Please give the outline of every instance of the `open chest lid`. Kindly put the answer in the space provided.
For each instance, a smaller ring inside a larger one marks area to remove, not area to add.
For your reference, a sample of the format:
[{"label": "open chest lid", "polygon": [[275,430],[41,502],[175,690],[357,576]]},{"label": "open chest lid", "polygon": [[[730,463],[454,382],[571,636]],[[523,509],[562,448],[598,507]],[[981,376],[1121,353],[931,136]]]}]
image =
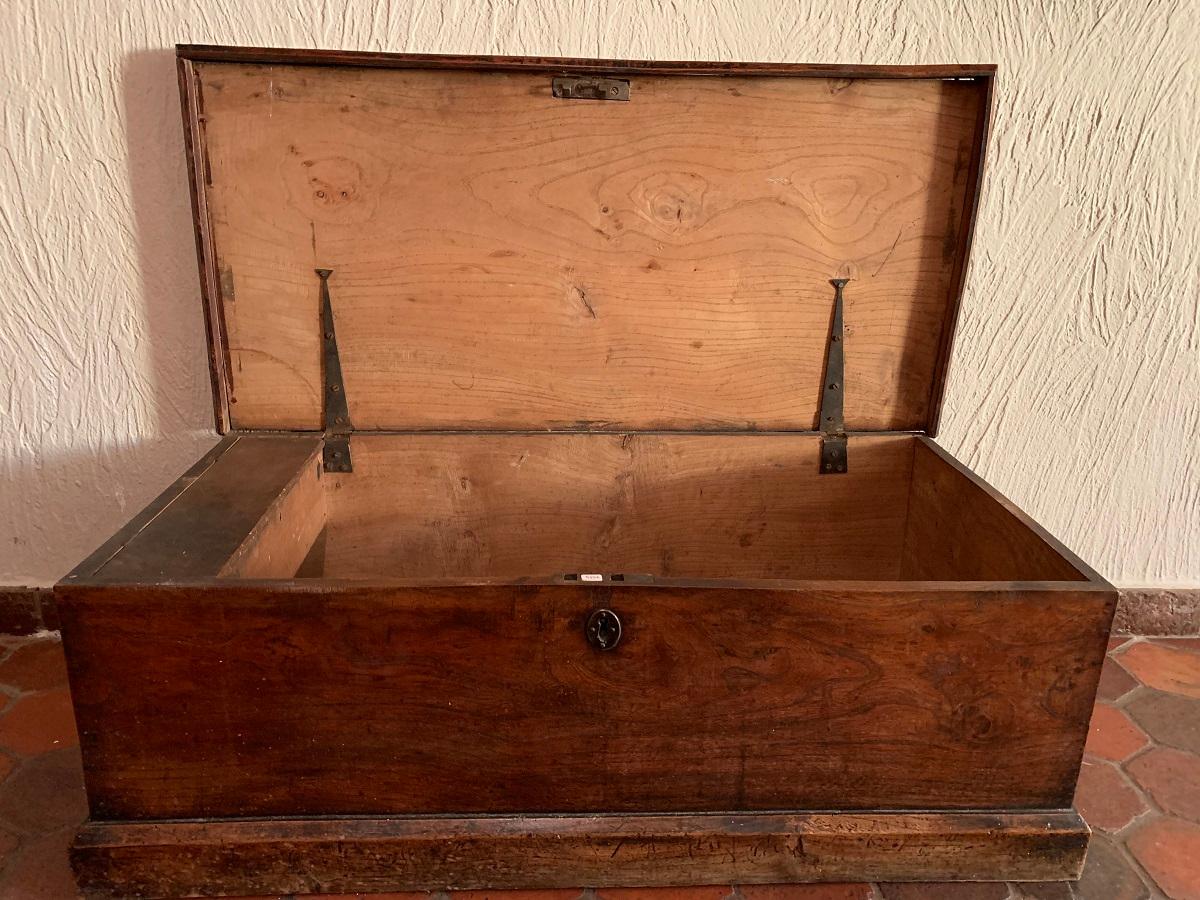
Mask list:
[{"label": "open chest lid", "polygon": [[[414,56],[188,46],[178,50],[219,426],[227,429],[341,430],[819,430],[836,388],[846,431],[934,431],[974,217],[991,96],[992,66],[899,68],[634,62]],[[843,354],[844,374],[835,386],[829,377]],[[847,278],[839,311],[834,280]]]}]

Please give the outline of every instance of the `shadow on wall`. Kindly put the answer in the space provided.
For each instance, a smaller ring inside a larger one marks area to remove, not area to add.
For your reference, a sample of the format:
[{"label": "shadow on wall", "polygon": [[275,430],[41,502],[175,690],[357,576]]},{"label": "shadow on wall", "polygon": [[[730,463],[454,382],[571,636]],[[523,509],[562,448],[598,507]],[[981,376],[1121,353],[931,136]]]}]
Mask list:
[{"label": "shadow on wall", "polygon": [[[128,160],[128,186],[113,185],[111,191],[128,190],[133,222],[119,222],[120,211],[97,212],[93,220],[112,226],[113,246],[105,249],[103,230],[83,237],[101,258],[106,250],[118,254],[132,242],[137,254],[115,261],[116,282],[96,285],[98,302],[115,305],[92,316],[79,357],[88,361],[68,377],[63,360],[41,376],[83,393],[90,410],[78,434],[62,433],[63,424],[51,421],[40,436],[45,450],[17,447],[17,455],[0,459],[0,584],[46,586],[65,574],[192,464],[216,441],[185,159],[174,51],[162,49],[132,52],[121,63],[121,95]],[[110,117],[114,112],[99,108],[93,115]]]},{"label": "shadow on wall", "polygon": [[0,570],[4,584],[15,586],[48,586],[66,574],[206,452],[216,441],[216,434],[195,430],[127,445],[66,453],[48,453],[38,460],[30,457],[0,459],[0,483],[20,508],[2,516],[3,535],[0,539]]},{"label": "shadow on wall", "polygon": [[159,434],[171,434],[183,429],[213,428],[212,398],[196,250],[195,230],[189,191],[175,54],[173,50],[146,50],[128,54],[123,69],[124,124],[128,151],[129,178],[138,252],[137,264],[145,305],[150,376],[154,383]]}]

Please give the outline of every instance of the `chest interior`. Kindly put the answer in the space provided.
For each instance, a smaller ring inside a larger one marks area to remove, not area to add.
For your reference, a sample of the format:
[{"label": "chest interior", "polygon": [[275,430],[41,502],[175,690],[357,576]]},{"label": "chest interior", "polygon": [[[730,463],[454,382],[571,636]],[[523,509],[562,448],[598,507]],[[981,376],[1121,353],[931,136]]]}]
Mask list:
[{"label": "chest interior", "polygon": [[820,438],[812,435],[589,434],[356,435],[353,473],[324,472],[319,437],[249,435],[230,439],[188,485],[90,574],[107,581],[190,577],[446,581],[659,583],[706,580],[727,584],[758,580],[943,581],[1081,581],[1088,578],[1037,529],[926,438],[913,435],[853,436],[854,457],[850,471],[834,478],[819,473]]}]

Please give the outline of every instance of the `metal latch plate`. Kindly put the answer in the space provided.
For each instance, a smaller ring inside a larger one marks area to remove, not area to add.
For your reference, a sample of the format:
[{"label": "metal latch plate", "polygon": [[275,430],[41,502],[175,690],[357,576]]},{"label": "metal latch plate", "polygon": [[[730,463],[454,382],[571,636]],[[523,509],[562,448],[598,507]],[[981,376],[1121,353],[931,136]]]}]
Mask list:
[{"label": "metal latch plate", "polygon": [[552,89],[553,96],[563,99],[610,100],[628,101],[630,97],[630,83],[625,80],[586,76],[561,76],[553,78]]}]

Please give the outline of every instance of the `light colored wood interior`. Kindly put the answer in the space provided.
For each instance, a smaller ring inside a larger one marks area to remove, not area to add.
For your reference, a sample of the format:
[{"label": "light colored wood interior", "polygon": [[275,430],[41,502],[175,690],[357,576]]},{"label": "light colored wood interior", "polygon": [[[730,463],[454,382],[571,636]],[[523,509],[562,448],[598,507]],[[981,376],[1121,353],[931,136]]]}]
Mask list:
[{"label": "light colored wood interior", "polygon": [[322,482],[322,472],[318,456],[314,455],[297,472],[295,477],[269,507],[234,554],[225,562],[220,571],[221,576],[248,578],[271,577],[279,573],[296,573],[327,522],[327,493]]},{"label": "light colored wood interior", "polygon": [[79,568],[80,576],[108,582],[155,583],[217,576],[233,579],[407,579],[419,582],[478,580],[513,582],[587,573],[655,579],[925,581],[1087,581],[1095,575],[1007,501],[925,437],[905,434],[851,436],[848,474],[818,474],[819,436],[810,434],[530,433],[353,434],[353,473],[323,473],[318,435],[240,435],[226,440]]},{"label": "light colored wood interior", "polygon": [[355,436],[353,474],[327,476],[330,518],[325,547],[326,577],[524,577],[586,572],[705,578],[837,578],[898,578],[912,449],[910,436],[858,438],[850,473],[838,476],[818,476],[819,441],[811,435],[524,434],[520,435],[463,435]]},{"label": "light colored wood interior", "polygon": [[587,572],[688,580],[1015,581],[1089,581],[1094,575],[1037,526],[927,438],[905,434],[852,434],[848,474],[817,474],[821,438],[813,434],[527,433],[353,434],[354,473],[322,472],[319,435],[233,436],[190,471],[80,567],[77,575],[109,582],[155,583],[206,577],[518,582]]},{"label": "light colored wood interior", "polygon": [[[565,101],[551,96],[549,74],[199,63],[208,200],[228,341],[233,423],[239,428],[314,429],[322,426],[317,267],[327,267],[351,418],[360,429],[514,429],[521,428],[805,430],[815,428],[833,295],[829,278],[846,275],[846,425],[851,431],[925,428],[956,265],[964,251],[961,228],[984,88],[981,82],[931,79],[832,80],[815,77],[631,76],[630,102]],[[763,539],[759,570],[816,562],[817,546],[767,562],[779,532]],[[865,549],[868,570],[885,569],[883,547]],[[781,508],[804,499],[783,490]],[[452,561],[462,550],[429,547]]]},{"label": "light colored wood interior", "polygon": [[1079,580],[1085,576],[1038,533],[1039,529],[1008,502],[990,494],[984,485],[931,443],[915,441],[905,536],[900,575],[905,580],[940,580],[958,578],[981,580]]},{"label": "light colored wood interior", "polygon": [[844,475],[818,474],[819,438],[813,435],[577,434],[360,434],[353,437],[354,473],[322,475],[323,501],[301,484],[279,508],[297,515],[294,525],[274,513],[260,542],[271,547],[292,546],[254,568],[228,573],[268,577],[536,580],[583,572],[659,578],[905,581],[1081,581],[1087,578],[1012,507],[923,440],[913,435],[853,435],[850,471]]}]

